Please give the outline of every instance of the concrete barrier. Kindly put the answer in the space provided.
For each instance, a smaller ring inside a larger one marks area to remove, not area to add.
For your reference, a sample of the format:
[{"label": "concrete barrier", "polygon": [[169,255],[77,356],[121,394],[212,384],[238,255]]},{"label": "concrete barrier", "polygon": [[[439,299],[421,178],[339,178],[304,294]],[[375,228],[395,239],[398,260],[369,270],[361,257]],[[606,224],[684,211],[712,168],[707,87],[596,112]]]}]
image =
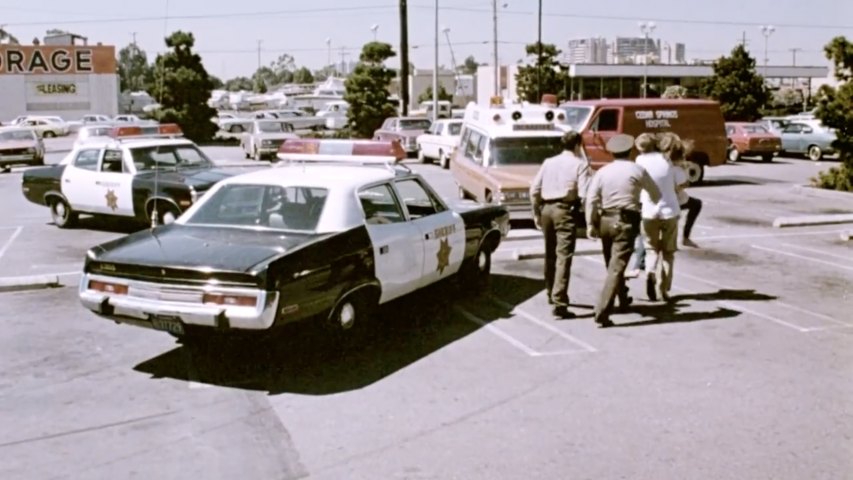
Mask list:
[{"label": "concrete barrier", "polygon": [[816,215],[806,216],[780,217],[776,218],[773,223],[773,228],[779,228],[805,226],[827,225],[838,224],[853,223],[853,214],[833,214],[831,215]]},{"label": "concrete barrier", "polygon": [[53,288],[61,286],[60,280],[58,275],[34,275],[30,276],[6,277],[0,277],[0,292],[8,292],[49,288]]}]

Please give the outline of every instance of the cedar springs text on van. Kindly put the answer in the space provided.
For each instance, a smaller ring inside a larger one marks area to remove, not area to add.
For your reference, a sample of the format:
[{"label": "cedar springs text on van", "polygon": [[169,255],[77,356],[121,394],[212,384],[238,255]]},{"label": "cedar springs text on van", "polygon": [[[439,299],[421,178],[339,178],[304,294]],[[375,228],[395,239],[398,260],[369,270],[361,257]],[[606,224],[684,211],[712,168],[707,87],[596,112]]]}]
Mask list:
[{"label": "cedar springs text on van", "polygon": [[93,55],[92,49],[78,49],[73,52],[63,49],[57,49],[48,54],[38,49],[33,49],[30,53],[12,48],[8,48],[0,54],[0,73],[69,73],[73,72],[90,73],[94,71],[92,59]]},{"label": "cedar springs text on van", "polygon": [[635,111],[636,120],[645,120],[646,128],[670,128],[671,126],[669,120],[678,118],[678,112],[675,110],[659,110],[653,111],[651,110]]}]

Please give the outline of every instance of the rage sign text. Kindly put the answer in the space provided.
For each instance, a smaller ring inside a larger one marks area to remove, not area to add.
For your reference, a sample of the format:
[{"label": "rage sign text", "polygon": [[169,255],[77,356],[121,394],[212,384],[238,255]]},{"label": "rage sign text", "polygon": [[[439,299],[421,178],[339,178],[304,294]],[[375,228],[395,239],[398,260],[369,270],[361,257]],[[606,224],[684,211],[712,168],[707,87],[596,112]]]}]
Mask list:
[{"label": "rage sign text", "polygon": [[659,128],[671,128],[670,120],[678,119],[678,110],[642,110],[634,112],[636,119],[645,121],[645,126],[650,129]]},{"label": "rage sign text", "polygon": [[13,74],[17,73],[26,74],[77,73],[94,73],[93,53],[91,49],[77,49],[71,50],[60,48],[47,50],[43,50],[37,47],[21,48],[7,47],[0,51],[0,74],[5,73]]}]

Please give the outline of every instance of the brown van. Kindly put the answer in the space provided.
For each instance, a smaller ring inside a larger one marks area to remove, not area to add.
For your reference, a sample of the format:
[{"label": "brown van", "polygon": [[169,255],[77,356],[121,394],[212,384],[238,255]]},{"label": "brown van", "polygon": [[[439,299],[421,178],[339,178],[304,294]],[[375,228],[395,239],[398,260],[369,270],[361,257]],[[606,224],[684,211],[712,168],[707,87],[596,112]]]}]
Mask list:
[{"label": "brown van", "polygon": [[718,102],[705,100],[681,99],[609,99],[604,100],[575,101],[563,103],[559,107],[567,114],[564,123],[581,132],[584,139],[584,144],[591,166],[595,169],[612,160],[612,156],[605,148],[606,142],[616,134],[625,133],[635,137],[643,133],[674,132],[682,138],[693,142],[693,149],[686,164],[691,184],[702,182],[705,167],[726,164],[727,139],[724,119]]}]

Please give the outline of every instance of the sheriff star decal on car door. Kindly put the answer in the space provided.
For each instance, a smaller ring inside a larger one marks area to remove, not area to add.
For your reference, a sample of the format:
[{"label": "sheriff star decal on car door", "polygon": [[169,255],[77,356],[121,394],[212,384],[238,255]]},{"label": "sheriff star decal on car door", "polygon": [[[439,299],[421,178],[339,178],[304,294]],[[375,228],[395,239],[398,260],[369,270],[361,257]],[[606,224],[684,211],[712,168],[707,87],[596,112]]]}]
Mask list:
[{"label": "sheriff star decal on car door", "polygon": [[107,207],[114,211],[118,208],[117,201],[118,199],[115,193],[112,189],[109,189],[105,196],[106,201],[107,203]]},{"label": "sheriff star decal on car door", "polygon": [[450,255],[452,248],[449,244],[447,236],[440,241],[440,245],[437,254],[437,270],[439,273],[443,273],[443,270],[449,266]]}]

